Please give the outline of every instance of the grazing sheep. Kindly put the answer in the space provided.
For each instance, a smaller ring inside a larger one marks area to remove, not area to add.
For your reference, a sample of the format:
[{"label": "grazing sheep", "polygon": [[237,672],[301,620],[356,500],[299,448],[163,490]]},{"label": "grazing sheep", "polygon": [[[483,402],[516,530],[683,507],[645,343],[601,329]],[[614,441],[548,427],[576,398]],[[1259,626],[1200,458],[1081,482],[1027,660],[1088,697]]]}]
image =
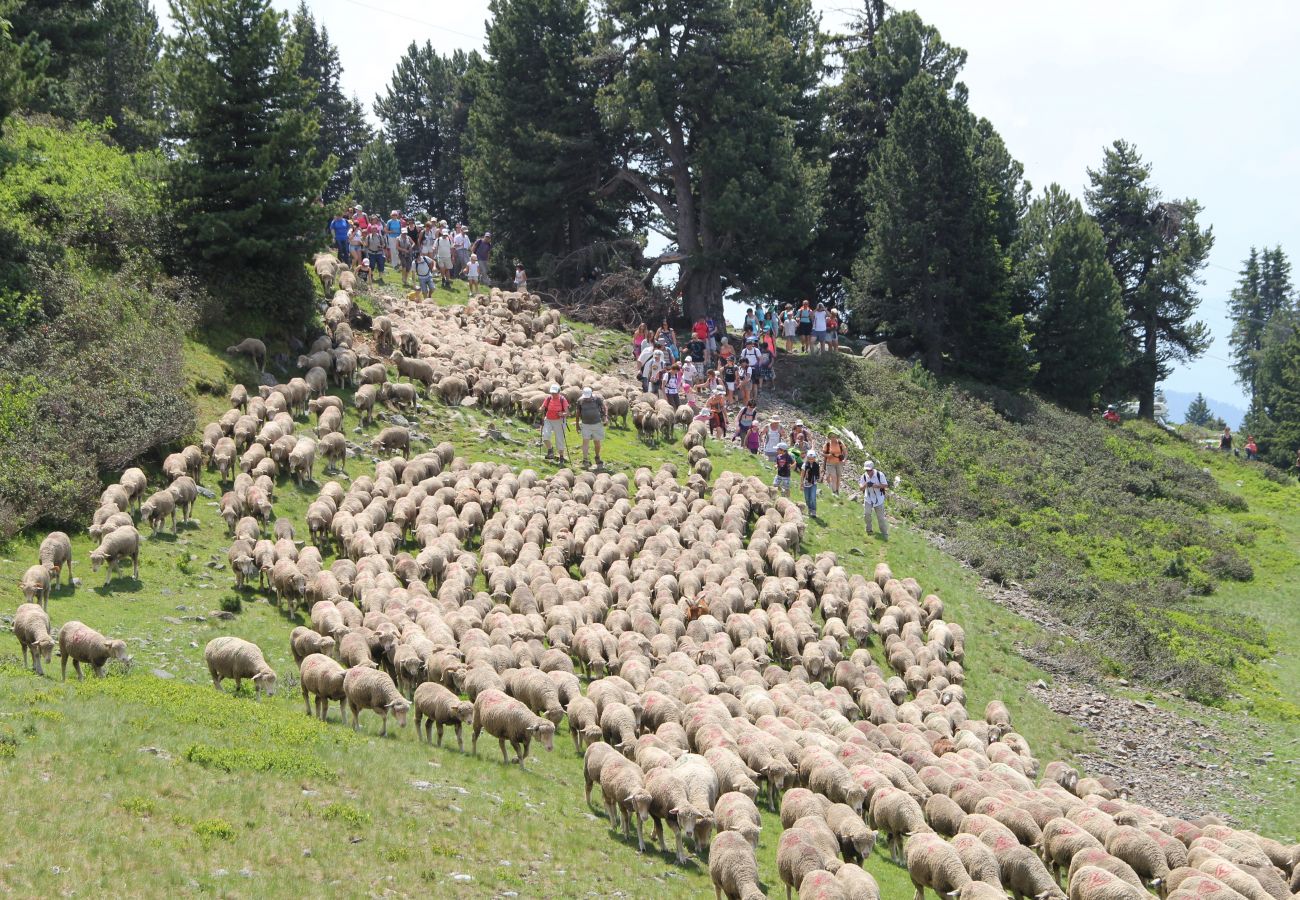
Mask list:
[{"label": "grazing sheep", "polygon": [[975,835],[965,834],[957,834],[951,841],[953,847],[957,852],[966,870],[973,880],[984,882],[1001,888],[1001,867],[993,851]]},{"label": "grazing sheep", "polygon": [[516,761],[522,766],[529,751],[532,740],[535,736],[549,753],[553,750],[554,724],[532,713],[523,703],[508,696],[501,690],[489,689],[478,693],[474,700],[472,751],[477,756],[477,741],[481,731],[486,730],[490,736],[498,738],[504,762],[509,762],[505,747],[508,740],[516,753]]},{"label": "grazing sheep", "polygon": [[[599,779],[604,804],[612,826],[616,826],[621,818],[625,838],[630,839],[634,819],[639,853],[644,851],[643,823],[649,816],[652,797],[646,787],[643,772],[635,763],[620,755],[609,755],[602,763]],[[666,771],[657,768],[655,772]]]},{"label": "grazing sheep", "polygon": [[956,835],[959,831],[966,814],[947,794],[935,792],[927,799],[924,808],[925,819],[935,832],[948,837]]},{"label": "grazing sheep", "polygon": [[43,608],[48,608],[48,602],[51,591],[51,571],[45,564],[39,564],[28,567],[19,583],[25,600],[29,604],[35,602]]},{"label": "grazing sheep", "polygon": [[779,876],[786,887],[786,899],[791,900],[791,890],[799,890],[804,878],[810,873],[817,870],[836,871],[842,864],[836,856],[823,848],[813,835],[801,828],[794,827],[783,831],[778,843],[777,862]]},{"label": "grazing sheep", "polygon": [[825,816],[832,804],[830,800],[805,788],[795,788],[786,792],[782,797],[780,809],[780,817],[783,828],[791,828],[798,819],[811,815]]},{"label": "grazing sheep", "polygon": [[1000,867],[1003,886],[1008,889],[1017,900],[1027,897],[1037,900],[1065,900],[1065,896],[1042,861],[1032,850],[1017,843],[1005,847],[999,842],[992,846]]},{"label": "grazing sheep", "polygon": [[369,709],[378,712],[382,717],[381,737],[386,736],[387,719],[390,711],[401,727],[405,728],[410,702],[400,694],[389,674],[372,668],[358,667],[348,669],[345,676],[344,685],[347,707],[351,710],[354,731],[359,730],[359,712]]},{"label": "grazing sheep", "polygon": [[250,337],[243,340],[237,344],[226,348],[226,353],[232,355],[249,355],[260,372],[264,370],[267,352],[265,344],[260,340]]},{"label": "grazing sheep", "polygon": [[407,428],[400,426],[389,426],[380,431],[371,442],[377,449],[385,452],[401,451],[404,458],[410,458],[410,434]]},{"label": "grazing sheep", "polygon": [[[752,799],[741,793],[732,791],[722,794],[713,808],[716,832],[720,834],[725,831],[739,831],[749,842],[757,850],[761,829],[761,818],[757,807]],[[857,823],[862,824],[860,818]]]},{"label": "grazing sheep", "polygon": [[337,661],[321,653],[311,653],[299,660],[300,670],[300,685],[308,716],[313,714],[308,694],[315,694],[315,714],[322,722],[327,720],[328,708],[331,700],[339,702],[341,720],[346,720],[345,703],[346,697],[344,686],[346,671]]},{"label": "grazing sheep", "polygon": [[336,647],[336,643],[333,637],[318,634],[313,630],[304,626],[296,626],[290,634],[290,641],[291,653],[296,664],[301,665],[305,658],[313,654],[319,654],[332,657]]},{"label": "grazing sheep", "polygon": [[306,596],[306,578],[292,559],[282,558],[276,560],[270,571],[269,581],[278,607],[282,601],[287,600],[287,606],[291,616],[295,613],[299,602]]},{"label": "grazing sheep", "polygon": [[646,812],[653,822],[652,840],[658,843],[660,850],[666,852],[662,823],[667,822],[675,837],[676,857],[679,865],[685,863],[682,838],[683,832],[693,835],[700,819],[708,816],[708,811],[699,809],[691,804],[684,783],[678,774],[665,767],[654,767],[645,775],[644,788],[651,798]]},{"label": "grazing sheep", "polygon": [[719,833],[711,845],[709,856],[709,873],[715,892],[715,900],[721,900],[724,896],[729,900],[765,900],[766,896],[759,884],[756,858],[754,849],[742,834],[735,832]]},{"label": "grazing sheep", "polygon": [[160,531],[167,518],[171,517],[172,533],[176,534],[176,510],[175,495],[169,490],[162,490],[155,493],[141,505],[140,512],[142,519],[150,524],[154,536]]},{"label": "grazing sheep", "polygon": [[918,803],[908,794],[896,788],[881,788],[873,794],[870,803],[868,821],[885,834],[893,857],[897,861],[901,861],[903,838],[916,834],[932,832]]},{"label": "grazing sheep", "polygon": [[1155,840],[1136,827],[1121,824],[1111,833],[1105,845],[1107,852],[1128,864],[1137,875],[1144,879],[1154,888],[1158,890],[1169,872],[1169,867],[1163,850]]},{"label": "grazing sheep", "polygon": [[261,650],[256,644],[233,636],[223,636],[212,639],[205,647],[204,658],[216,689],[220,690],[222,679],[235,678],[235,694],[239,691],[243,679],[247,678],[253,680],[255,697],[274,695],[277,681],[276,675],[266,662]]},{"label": "grazing sheep", "polygon": [[373,657],[367,635],[360,632],[351,632],[343,635],[338,645],[340,658],[348,668],[377,668],[377,664]]},{"label": "grazing sheep", "polygon": [[861,863],[870,855],[876,840],[876,834],[866,826],[860,814],[844,803],[836,803],[831,805],[824,817],[839,841],[842,855],[845,861]]},{"label": "grazing sheep", "polygon": [[1150,900],[1150,894],[1132,886],[1106,870],[1092,866],[1085,866],[1078,870],[1070,885],[1069,900]]},{"label": "grazing sheep", "polygon": [[130,558],[133,564],[133,577],[138,580],[139,576],[139,564],[138,560],[140,535],[133,525],[125,525],[115,529],[103,537],[99,546],[89,554],[93,571],[97,572],[101,565],[107,563],[105,586],[108,585],[120,562]]},{"label": "grazing sheep", "polygon": [[198,488],[194,479],[187,475],[176,479],[168,488],[173,498],[176,508],[180,512],[182,521],[187,522],[191,520],[193,507],[198,497]]},{"label": "grazing sheep", "polygon": [[847,896],[842,885],[837,876],[825,870],[816,870],[806,874],[801,884],[800,893],[801,900],[847,900]]},{"label": "grazing sheep", "polygon": [[1043,836],[1040,848],[1043,860],[1048,866],[1055,881],[1060,882],[1062,871],[1068,868],[1075,855],[1087,849],[1104,849],[1100,841],[1090,833],[1075,823],[1063,818],[1055,818],[1047,823],[1042,832]]},{"label": "grazing sheep", "polygon": [[58,587],[63,566],[67,566],[68,580],[68,585],[72,586],[73,577],[72,566],[72,552],[70,539],[66,533],[59,531],[55,531],[50,533],[43,539],[38,552],[38,560],[50,571],[54,587]]},{"label": "grazing sheep", "polygon": [[103,676],[103,665],[111,658],[129,662],[125,642],[119,639],[110,639],[80,622],[73,620],[65,623],[59,631],[58,640],[61,658],[62,679],[66,680],[67,663],[72,660],[78,679],[82,679],[81,663],[88,663],[97,677]]},{"label": "grazing sheep", "polygon": [[38,675],[43,675],[42,659],[47,663],[51,661],[54,642],[50,632],[51,625],[49,617],[44,608],[31,602],[20,605],[15,614],[13,624],[13,631],[20,645],[23,657],[23,665],[26,666],[29,647],[31,652],[33,670]]},{"label": "grazing sheep", "polygon": [[[415,727],[418,738],[432,744],[431,730],[436,724],[437,746],[442,747],[444,725],[451,725],[455,732],[459,750],[463,752],[462,726],[473,721],[474,704],[463,700],[441,685],[431,682],[425,682],[417,687],[414,693],[413,704],[415,711]],[[423,735],[421,729],[422,717],[426,718]]]},{"label": "grazing sheep", "polygon": [[908,842],[906,860],[908,873],[915,890],[914,900],[923,900],[925,889],[930,888],[940,897],[957,893],[971,880],[957,852],[952,846],[937,835],[917,835]]},{"label": "grazing sheep", "polygon": [[576,752],[582,752],[584,743],[587,747],[601,739],[601,731],[595,704],[586,697],[580,695],[572,698],[566,708],[569,731],[573,740]]},{"label": "grazing sheep", "polygon": [[299,437],[288,457],[289,468],[296,482],[300,485],[313,481],[313,471],[317,446],[315,441],[306,437]]}]

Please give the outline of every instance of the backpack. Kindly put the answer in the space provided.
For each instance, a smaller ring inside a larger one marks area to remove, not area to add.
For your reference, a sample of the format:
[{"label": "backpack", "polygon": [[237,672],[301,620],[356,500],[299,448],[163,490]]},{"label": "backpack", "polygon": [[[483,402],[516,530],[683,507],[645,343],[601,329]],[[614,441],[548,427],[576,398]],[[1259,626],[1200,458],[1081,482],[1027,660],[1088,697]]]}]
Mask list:
[{"label": "backpack", "polygon": [[604,403],[602,399],[594,397],[580,399],[578,404],[579,418],[582,424],[592,425],[602,423],[604,416]]}]

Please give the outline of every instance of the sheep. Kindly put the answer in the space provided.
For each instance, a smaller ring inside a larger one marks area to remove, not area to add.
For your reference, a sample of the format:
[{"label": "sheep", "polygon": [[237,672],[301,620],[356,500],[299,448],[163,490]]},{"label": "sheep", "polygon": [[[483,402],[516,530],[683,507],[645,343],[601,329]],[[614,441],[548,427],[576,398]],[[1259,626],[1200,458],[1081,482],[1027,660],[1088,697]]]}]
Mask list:
[{"label": "sheep", "polygon": [[951,842],[953,847],[957,852],[966,870],[973,880],[986,882],[1001,889],[1001,867],[993,851],[975,835],[967,834],[959,834],[954,836]]},{"label": "sheep", "polygon": [[970,881],[957,893],[957,900],[1006,900],[1006,893],[1000,887],[981,881]]},{"label": "sheep", "polygon": [[115,529],[103,537],[99,546],[89,554],[93,571],[97,572],[102,564],[107,563],[105,586],[108,585],[120,562],[130,557],[133,564],[133,578],[139,580],[139,543],[140,537],[138,532],[132,525],[125,525]]},{"label": "sheep", "polygon": [[799,819],[809,815],[825,816],[832,804],[830,800],[805,788],[794,788],[784,794],[781,801],[780,812],[780,818],[783,828],[790,828]]},{"label": "sheep", "polygon": [[625,839],[630,839],[634,819],[639,853],[644,851],[643,822],[649,815],[652,797],[646,787],[643,773],[635,763],[620,755],[608,755],[602,764],[599,779],[604,805],[612,826],[616,827],[621,817]]},{"label": "sheep", "polygon": [[783,831],[778,843],[777,862],[779,876],[786,887],[786,899],[791,900],[791,890],[799,890],[804,878],[813,871],[822,870],[834,872],[842,865],[836,856],[822,847],[813,835],[801,828],[795,827]]},{"label": "sheep", "polygon": [[923,813],[916,800],[906,793],[895,788],[881,788],[872,795],[870,803],[868,821],[885,834],[893,857],[898,862],[902,856],[902,844],[904,837],[920,833],[931,833],[932,829],[926,824]]},{"label": "sheep", "polygon": [[[709,811],[700,809],[691,804],[684,783],[678,774],[665,767],[654,767],[645,775],[644,788],[651,798],[646,811],[653,823],[652,840],[658,843],[661,851],[666,852],[663,830],[663,824],[666,820],[675,837],[676,858],[679,865],[685,864],[682,838],[683,832],[694,835],[697,822],[709,815]],[[755,832],[755,845],[758,840]]]},{"label": "sheep", "polygon": [[1156,841],[1136,827],[1124,825],[1119,825],[1109,836],[1105,844],[1107,852],[1125,862],[1141,877],[1154,888],[1159,890],[1164,878],[1169,874],[1169,868],[1164,852]]},{"label": "sheep", "polygon": [[709,853],[709,873],[715,892],[715,900],[721,900],[724,896],[729,900],[765,900],[766,896],[759,884],[755,852],[743,835],[736,832],[719,833],[714,840]]},{"label": "sheep", "polygon": [[860,814],[851,807],[842,803],[836,803],[831,805],[824,817],[839,841],[843,857],[846,862],[862,862],[869,856],[875,844],[876,836],[864,823]]},{"label": "sheep", "polygon": [[344,634],[338,644],[340,657],[343,663],[349,668],[377,668],[377,664],[373,657],[367,635],[359,631],[355,631]]},{"label": "sheep", "polygon": [[289,468],[296,482],[300,485],[313,481],[313,471],[317,446],[315,441],[306,437],[299,437],[289,456]]},{"label": "sheep", "polygon": [[1103,849],[1101,842],[1094,836],[1080,826],[1064,818],[1055,818],[1048,822],[1042,830],[1041,853],[1055,880],[1059,883],[1062,869],[1066,869],[1075,855],[1086,849]]},{"label": "sheep", "polygon": [[346,719],[344,682],[346,671],[337,661],[322,653],[315,652],[308,654],[298,661],[300,668],[300,685],[307,713],[310,717],[313,713],[308,694],[315,694],[315,714],[322,722],[327,720],[329,702],[333,700],[339,703],[341,721]]},{"label": "sheep", "polygon": [[39,564],[28,567],[19,583],[26,603],[30,604],[34,602],[44,609],[48,609],[48,602],[51,591],[51,571],[45,564]]},{"label": "sheep", "polygon": [[49,570],[55,587],[59,586],[62,569],[66,564],[68,575],[68,585],[72,586],[73,581],[72,562],[72,551],[70,539],[66,533],[59,531],[55,531],[48,534],[41,542],[38,553],[39,562]]},{"label": "sheep", "polygon": [[305,658],[313,654],[319,654],[332,657],[336,647],[336,643],[333,637],[319,634],[311,629],[304,626],[295,626],[290,635],[290,649],[295,662],[300,666]]},{"label": "sheep", "polygon": [[16,610],[12,628],[21,648],[24,668],[26,667],[29,647],[31,651],[33,671],[39,676],[43,675],[42,659],[47,663],[51,661],[54,642],[50,632],[51,623],[48,614],[42,606],[28,602],[20,605]]},{"label": "sheep", "polygon": [[588,747],[594,742],[601,739],[601,731],[595,704],[585,696],[574,696],[566,708],[569,731],[573,740],[575,752],[582,752],[584,742]]},{"label": "sheep", "polygon": [[[450,725],[454,728],[459,750],[463,753],[462,725],[472,722],[474,709],[473,704],[462,700],[444,686],[431,682],[425,682],[415,689],[413,701],[417,737],[432,744],[431,730],[436,724],[437,746],[442,747],[444,725]],[[421,728],[422,717],[427,718],[422,735]]]},{"label": "sheep", "polygon": [[194,479],[187,475],[176,479],[168,488],[173,498],[176,509],[180,512],[182,521],[187,522],[191,520],[193,507],[198,497],[198,488]]},{"label": "sheep", "polygon": [[266,346],[260,339],[246,338],[235,345],[226,348],[226,353],[230,355],[249,355],[260,372],[264,371],[267,354]]},{"label": "sheep", "polygon": [[387,719],[391,712],[401,728],[405,728],[410,702],[401,695],[388,673],[365,667],[347,669],[344,681],[344,689],[347,707],[352,712],[353,731],[359,730],[359,712],[367,709],[376,711],[381,715],[382,723],[380,737],[386,737]]},{"label": "sheep", "polygon": [[205,647],[204,656],[215,689],[220,690],[222,679],[235,678],[235,693],[238,693],[242,680],[247,677],[253,681],[256,699],[264,694],[269,697],[274,695],[277,681],[276,674],[266,662],[261,650],[256,644],[233,636],[223,636],[212,639]]},{"label": "sheep", "polygon": [[[752,799],[741,793],[732,791],[722,794],[718,799],[713,810],[717,834],[727,831],[736,831],[744,835],[756,851],[758,847],[761,828],[761,818],[758,810]],[[857,823],[862,824],[860,818]]]},{"label": "sheep", "polygon": [[508,740],[515,751],[517,762],[522,766],[529,751],[532,740],[535,736],[549,753],[553,750],[554,724],[532,713],[525,705],[497,689],[488,689],[478,694],[474,699],[474,708],[472,742],[472,753],[477,756],[477,741],[481,731],[486,730],[488,734],[498,739],[504,762],[509,763],[505,746]]},{"label": "sheep", "polygon": [[937,835],[919,835],[908,842],[906,861],[908,873],[915,890],[914,900],[923,900],[925,889],[930,888],[940,897],[958,892],[971,880],[957,852],[952,846]]},{"label": "sheep", "polygon": [[371,442],[377,450],[387,452],[400,450],[404,458],[410,458],[410,434],[407,428],[400,426],[389,426],[380,431]]},{"label": "sheep", "polygon": [[1150,894],[1132,886],[1106,870],[1092,866],[1085,866],[1078,870],[1070,883],[1069,900],[1150,900]]},{"label": "sheep", "polygon": [[1004,843],[997,840],[992,848],[1000,866],[1003,886],[1008,889],[1017,900],[1029,897],[1035,900],[1066,900],[1065,896],[1039,857],[1030,849],[1013,841]]},{"label": "sheep", "polygon": [[269,580],[277,606],[286,599],[288,608],[291,615],[295,613],[299,602],[304,598],[306,589],[306,578],[291,559],[281,558],[276,560],[270,571]]},{"label": "sheep", "polygon": [[117,659],[129,663],[125,642],[120,639],[109,639],[75,619],[64,624],[59,630],[58,639],[61,660],[62,680],[66,680],[66,668],[70,659],[73,663],[78,679],[82,679],[81,663],[88,663],[97,677],[102,677],[104,664],[110,659]]},{"label": "sheep", "polygon": [[175,495],[169,490],[162,490],[155,493],[140,506],[141,518],[149,523],[155,536],[160,531],[166,519],[170,516],[172,527],[172,533],[176,534],[176,510]]},{"label": "sheep", "polygon": [[624,754],[631,754],[636,741],[636,721],[634,711],[624,703],[613,702],[606,704],[600,715],[600,725],[603,739]]},{"label": "sheep", "polygon": [[943,793],[935,792],[927,799],[924,808],[925,819],[934,831],[944,836],[951,837],[958,833],[966,814],[950,797]]}]

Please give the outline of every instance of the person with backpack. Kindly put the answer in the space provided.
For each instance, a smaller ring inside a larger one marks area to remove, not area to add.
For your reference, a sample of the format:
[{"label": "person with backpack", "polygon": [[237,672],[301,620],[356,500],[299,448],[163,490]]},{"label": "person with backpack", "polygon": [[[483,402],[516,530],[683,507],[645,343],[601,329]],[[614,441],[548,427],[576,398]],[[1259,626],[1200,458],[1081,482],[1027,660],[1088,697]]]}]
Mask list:
[{"label": "person with backpack", "polygon": [[726,392],[723,387],[719,386],[714,388],[712,393],[706,405],[709,413],[710,434],[719,439],[725,439],[727,427],[727,401]]},{"label": "person with backpack", "polygon": [[608,424],[608,415],[607,408],[602,396],[594,392],[592,388],[586,386],[577,402],[575,412],[582,441],[583,466],[590,466],[588,450],[589,444],[594,444],[595,465],[599,469],[603,464],[601,456],[602,444],[605,437],[605,428]]},{"label": "person with backpack", "polygon": [[671,366],[665,370],[661,379],[665,398],[674,409],[678,408],[681,402],[682,382],[682,368],[680,362],[673,362]]},{"label": "person with backpack", "polygon": [[339,212],[332,219],[329,226],[333,242],[338,254],[339,260],[345,263],[349,263],[348,248],[348,237],[350,226],[345,216]]},{"label": "person with backpack", "polygon": [[470,248],[472,253],[477,256],[483,267],[483,272],[486,276],[490,259],[490,255],[493,248],[492,237],[492,233],[489,231],[483,233],[478,240],[476,240]]},{"label": "person with backpack", "polygon": [[817,514],[817,495],[818,485],[822,476],[820,465],[816,452],[809,450],[801,467],[801,484],[803,489],[805,504],[811,517],[816,518]]},{"label": "person with backpack", "polygon": [[450,236],[440,228],[434,239],[432,256],[436,261],[441,281],[441,287],[445,289],[451,289],[452,244]]},{"label": "person with backpack", "polygon": [[390,214],[390,218],[386,221],[384,226],[389,263],[396,266],[399,261],[399,253],[398,242],[403,230],[400,211],[394,209]]},{"label": "person with backpack", "polygon": [[664,367],[663,351],[651,347],[648,343],[643,346],[642,354],[638,359],[640,366],[640,375],[643,391],[647,393],[657,393],[661,374]]},{"label": "person with backpack", "polygon": [[400,268],[403,289],[408,287],[412,268],[414,263],[415,242],[406,231],[400,231],[396,240],[396,261]]},{"label": "person with backpack", "polygon": [[542,441],[546,449],[546,460],[556,459],[561,464],[565,464],[566,436],[567,419],[569,411],[569,404],[566,398],[561,394],[559,385],[554,383],[550,385],[548,394],[542,405],[543,418],[542,431]]},{"label": "person with backpack", "polygon": [[754,429],[756,418],[756,409],[754,403],[751,401],[746,403],[738,413],[736,440],[743,446],[748,447],[748,440],[749,432]]},{"label": "person with backpack", "polygon": [[432,258],[426,252],[420,252],[414,262],[414,271],[417,278],[419,291],[424,299],[431,299],[434,288],[433,284],[436,265]]},{"label": "person with backpack", "polygon": [[365,238],[365,249],[368,262],[377,283],[383,284],[383,275],[387,258],[387,244],[379,225],[375,224],[368,228]]},{"label": "person with backpack", "polygon": [[825,471],[825,480],[830,487],[834,495],[838,495],[841,484],[842,465],[846,457],[846,451],[842,441],[838,436],[831,434],[827,439],[822,449]]},{"label": "person with backpack", "polygon": [[776,471],[772,486],[782,493],[782,495],[788,498],[790,489],[790,475],[794,461],[788,450],[787,444],[783,442],[778,445],[774,460]]},{"label": "person with backpack", "polygon": [[859,486],[863,492],[864,515],[867,535],[872,534],[872,519],[874,515],[878,523],[882,538],[888,539],[888,527],[884,509],[886,493],[888,489],[888,480],[884,474],[875,469],[873,461],[867,459],[863,465],[863,470],[859,480]]}]

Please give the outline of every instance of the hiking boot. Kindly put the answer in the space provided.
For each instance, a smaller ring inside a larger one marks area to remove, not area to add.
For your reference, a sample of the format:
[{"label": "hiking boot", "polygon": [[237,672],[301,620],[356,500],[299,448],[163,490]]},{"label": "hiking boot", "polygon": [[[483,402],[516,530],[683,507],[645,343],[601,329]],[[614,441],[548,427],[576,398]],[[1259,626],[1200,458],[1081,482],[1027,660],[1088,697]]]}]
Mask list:
[{"label": "hiking boot", "polygon": [[584,457],[582,463],[584,468],[590,467],[591,464],[588,458]]},{"label": "hiking boot", "polygon": [[595,460],[595,464],[597,468],[600,468],[604,465],[601,459],[598,455]]}]

